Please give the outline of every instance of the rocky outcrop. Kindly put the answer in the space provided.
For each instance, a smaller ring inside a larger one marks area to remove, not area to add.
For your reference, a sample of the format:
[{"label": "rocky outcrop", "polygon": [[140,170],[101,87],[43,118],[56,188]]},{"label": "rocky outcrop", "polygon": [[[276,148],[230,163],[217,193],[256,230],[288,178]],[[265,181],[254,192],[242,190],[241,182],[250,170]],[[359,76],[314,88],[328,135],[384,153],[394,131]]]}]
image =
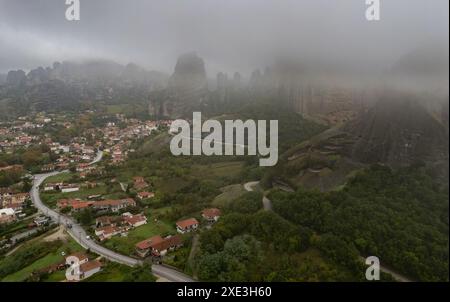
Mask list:
[{"label": "rocky outcrop", "polygon": [[389,93],[380,99],[375,106],[356,119],[346,124],[343,130],[353,138],[355,143],[346,150],[348,156],[355,160],[365,163],[384,163],[394,167],[410,165],[419,162],[423,162],[434,167],[448,177],[448,136],[446,127],[426,110],[419,100],[412,96],[403,94]]},{"label": "rocky outcrop", "polygon": [[180,56],[177,61],[173,74],[169,80],[168,88],[151,94],[149,101],[149,114],[160,118],[164,117],[175,118],[191,116],[193,111],[201,110],[202,105],[207,97],[207,80],[204,62],[202,58],[198,57],[196,53],[188,53]]},{"label": "rocky outcrop", "polygon": [[169,88],[174,91],[178,93],[188,93],[194,91],[203,90],[207,88],[207,81],[204,61],[194,53],[187,53],[180,56],[177,61],[174,72],[169,81]]},{"label": "rocky outcrop", "polygon": [[26,74],[23,70],[18,70],[14,71],[9,71],[7,75],[6,82],[8,85],[15,86],[25,85],[27,79]]}]

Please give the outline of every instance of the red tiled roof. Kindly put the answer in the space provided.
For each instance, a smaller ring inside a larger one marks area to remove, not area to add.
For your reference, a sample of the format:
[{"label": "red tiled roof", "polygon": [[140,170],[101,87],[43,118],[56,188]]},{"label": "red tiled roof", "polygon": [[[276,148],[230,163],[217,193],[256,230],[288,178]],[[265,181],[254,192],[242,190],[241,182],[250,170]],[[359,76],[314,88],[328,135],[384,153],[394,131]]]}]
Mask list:
[{"label": "red tiled roof", "polygon": [[139,197],[146,198],[152,196],[153,198],[154,194],[153,192],[149,192],[143,191],[145,192],[139,192],[138,195]]},{"label": "red tiled roof", "polygon": [[158,252],[160,252],[168,249],[169,248],[178,246],[182,244],[182,240],[180,236],[176,235],[175,236],[167,237],[162,240],[162,241],[150,244],[150,247]]},{"label": "red tiled roof", "polygon": [[84,273],[97,268],[101,267],[102,265],[99,261],[95,260],[91,261],[89,261],[80,265],[80,271]]},{"label": "red tiled roof", "polygon": [[92,202],[78,201],[80,202],[72,203],[71,206],[73,209],[81,209],[86,208],[92,205],[94,203]]},{"label": "red tiled roof", "polygon": [[145,182],[144,178],[140,176],[137,176],[133,178],[134,182],[138,183],[143,182]]},{"label": "red tiled roof", "polygon": [[118,216],[102,216],[97,218],[96,219],[97,223],[106,224],[117,223],[122,221],[123,219],[122,217]]},{"label": "red tiled roof", "polygon": [[199,224],[197,220],[194,218],[190,218],[185,220],[179,221],[176,224],[176,225],[181,228],[184,229],[196,224],[198,225]]},{"label": "red tiled roof", "polygon": [[106,200],[96,201],[94,204],[94,206],[117,206],[125,203],[133,205],[136,202],[131,198],[125,198],[127,199],[117,200]]},{"label": "red tiled roof", "polygon": [[133,225],[141,221],[147,220],[146,219],[146,217],[140,214],[139,215],[135,215],[131,217],[125,217],[124,220],[128,223],[132,225]]},{"label": "red tiled roof", "polygon": [[208,208],[210,209],[205,209],[202,211],[202,215],[208,218],[213,218],[221,215],[221,211],[219,209],[215,208]]},{"label": "red tiled roof", "polygon": [[120,228],[112,226],[107,226],[99,228],[95,231],[103,231],[103,235],[106,235],[114,233],[120,230]]},{"label": "red tiled roof", "polygon": [[159,242],[163,241],[162,237],[158,235],[156,236],[155,236],[140,242],[135,245],[137,248],[142,250],[149,249],[151,246],[151,244],[155,244]]}]

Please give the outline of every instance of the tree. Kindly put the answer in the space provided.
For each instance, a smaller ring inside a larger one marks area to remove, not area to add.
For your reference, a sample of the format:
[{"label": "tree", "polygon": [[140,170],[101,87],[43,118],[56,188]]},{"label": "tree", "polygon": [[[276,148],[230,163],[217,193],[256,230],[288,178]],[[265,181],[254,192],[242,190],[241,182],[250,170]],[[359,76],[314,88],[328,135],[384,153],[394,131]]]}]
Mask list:
[{"label": "tree", "polygon": [[82,225],[87,226],[91,225],[93,220],[93,217],[91,209],[83,209],[79,216],[79,220]]}]

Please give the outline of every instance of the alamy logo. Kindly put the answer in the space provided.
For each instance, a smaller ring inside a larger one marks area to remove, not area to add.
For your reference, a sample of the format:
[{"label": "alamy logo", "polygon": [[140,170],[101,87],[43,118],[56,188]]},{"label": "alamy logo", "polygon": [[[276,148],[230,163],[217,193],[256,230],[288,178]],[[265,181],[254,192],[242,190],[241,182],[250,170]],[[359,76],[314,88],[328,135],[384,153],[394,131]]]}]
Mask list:
[{"label": "alamy logo", "polygon": [[366,5],[369,7],[367,7],[365,15],[367,20],[370,21],[379,21],[380,19],[380,0],[366,0]]},{"label": "alamy logo", "polygon": [[65,16],[68,21],[79,21],[80,19],[80,1],[78,0],[66,0],[65,4],[70,6],[66,9],[66,11]]},{"label": "alamy logo", "polygon": [[369,256],[368,258],[367,256],[365,263],[370,266],[366,269],[365,277],[366,275],[366,279],[370,281],[375,280],[380,280],[380,262],[378,257],[374,256]]},{"label": "alamy logo", "polygon": [[[278,120],[270,120],[269,141],[267,141],[267,124],[266,120],[258,120],[257,123],[251,119],[244,122],[241,120],[224,120],[225,130],[223,133],[222,124],[216,120],[206,120],[202,125],[201,116],[201,112],[193,112],[192,135],[191,137],[191,127],[188,121],[180,119],[174,121],[171,126],[171,132],[176,134],[172,139],[170,145],[170,149],[173,155],[177,156],[182,155],[205,155],[209,156],[214,155],[255,155],[259,154],[261,158],[259,160],[260,166],[274,166],[278,160]],[[202,138],[202,133],[209,133],[206,137]],[[191,140],[192,142],[192,153],[191,150]]]}]

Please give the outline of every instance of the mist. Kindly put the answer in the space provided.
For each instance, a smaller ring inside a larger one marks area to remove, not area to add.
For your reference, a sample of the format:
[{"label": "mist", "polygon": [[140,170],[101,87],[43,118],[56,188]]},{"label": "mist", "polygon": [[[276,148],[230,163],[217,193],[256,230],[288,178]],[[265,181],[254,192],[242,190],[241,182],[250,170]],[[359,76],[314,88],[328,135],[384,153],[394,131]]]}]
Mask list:
[{"label": "mist", "polygon": [[[207,76],[213,79],[218,71],[232,73],[236,71],[248,78],[254,69],[263,69],[281,60],[298,63],[317,77],[351,82],[356,81],[370,82],[397,68],[400,61],[402,72],[409,69],[403,66],[404,58],[418,53],[432,67],[415,69],[418,77],[448,79],[448,0],[411,0],[381,1],[381,21],[370,22],[365,19],[366,4],[364,0],[245,0],[212,1],[208,0],[135,0],[129,3],[119,0],[81,0],[81,21],[70,22],[65,19],[65,0],[0,0],[0,74],[12,69],[29,70],[38,66],[49,66],[55,61],[80,61],[100,58],[123,63],[133,62],[150,70],[172,73],[177,57],[182,53],[194,51],[205,60]],[[440,56],[432,56],[437,50]]]}]

